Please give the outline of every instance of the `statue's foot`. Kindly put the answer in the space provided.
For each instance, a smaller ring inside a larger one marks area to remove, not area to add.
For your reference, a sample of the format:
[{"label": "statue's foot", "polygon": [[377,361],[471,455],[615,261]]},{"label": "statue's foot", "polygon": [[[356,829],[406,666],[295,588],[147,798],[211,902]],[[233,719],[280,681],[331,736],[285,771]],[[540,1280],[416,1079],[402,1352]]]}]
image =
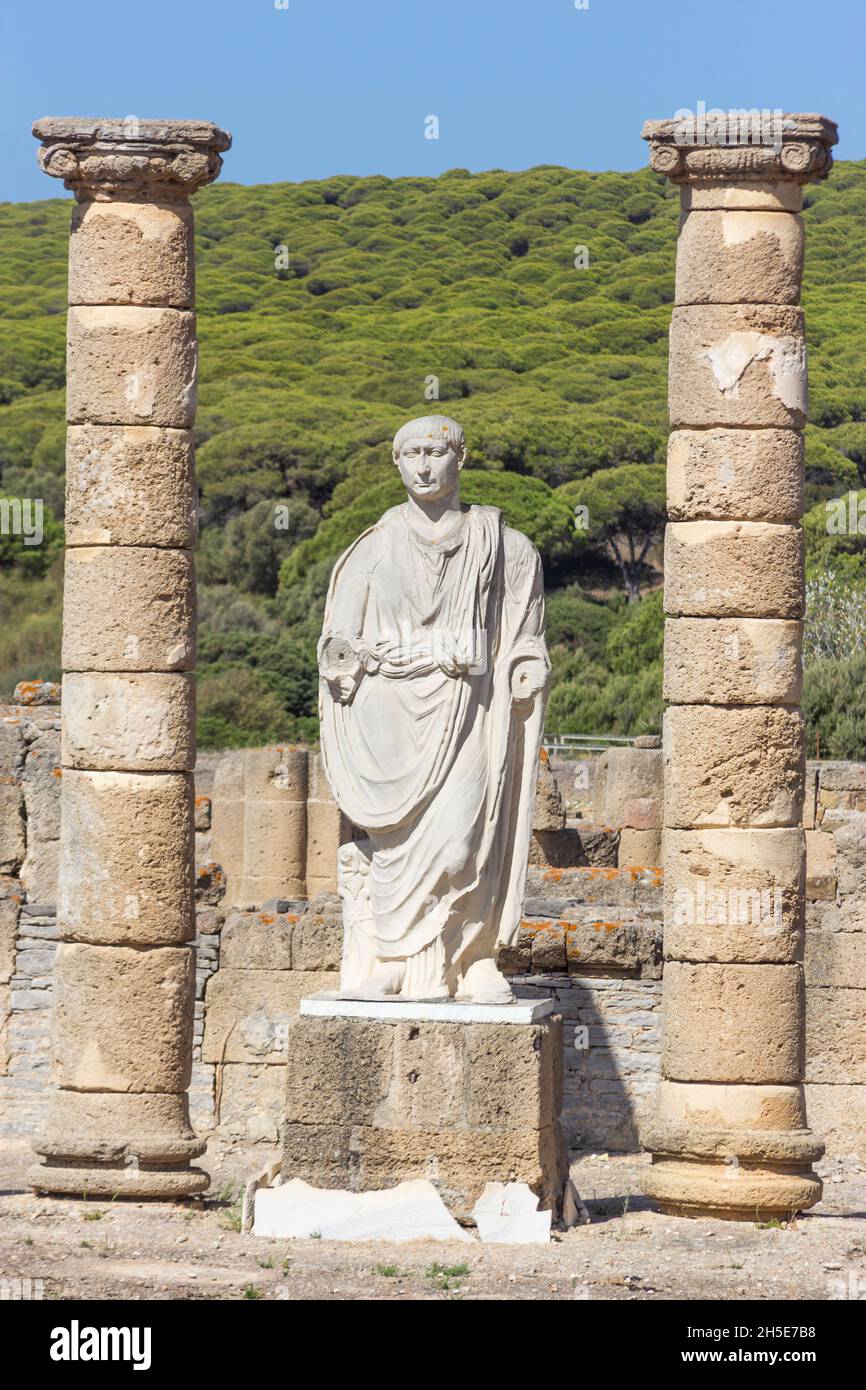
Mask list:
[{"label": "statue's foot", "polygon": [[506,978],[498,969],[492,957],[471,963],[463,976],[456,998],[484,1004],[506,1004],[514,1001],[514,996]]},{"label": "statue's foot", "polygon": [[373,968],[367,977],[353,992],[363,996],[394,995],[399,994],[405,971],[405,966],[403,962],[379,962]]},{"label": "statue's foot", "polygon": [[451,998],[447,984],[443,984],[419,986],[413,989],[408,989],[404,987],[401,991],[401,997],[407,1000],[417,1000],[422,1002],[442,1000]]}]

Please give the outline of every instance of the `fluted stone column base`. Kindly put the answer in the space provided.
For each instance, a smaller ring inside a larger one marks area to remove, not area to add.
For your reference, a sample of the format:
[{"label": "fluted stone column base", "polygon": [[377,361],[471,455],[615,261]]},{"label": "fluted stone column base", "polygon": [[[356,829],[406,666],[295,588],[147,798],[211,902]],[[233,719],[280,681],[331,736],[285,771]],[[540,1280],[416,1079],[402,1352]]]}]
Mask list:
[{"label": "fluted stone column base", "polygon": [[[681,1154],[666,1156],[658,1152],[659,1144],[654,1142],[653,1165],[643,1184],[644,1191],[665,1214],[745,1221],[765,1221],[773,1218],[786,1219],[816,1204],[822,1197],[822,1184],[809,1169],[808,1162],[800,1167],[765,1161],[692,1158]],[[812,1158],[819,1156],[814,1150],[814,1139]]]},{"label": "fluted stone column base", "polygon": [[34,1147],[44,1160],[30,1168],[27,1181],[39,1192],[103,1198],[128,1197],[183,1198],[205,1191],[209,1182],[207,1173],[189,1164],[202,1153],[207,1145],[190,1128],[186,1094],[163,1095],[151,1093],[113,1094],[59,1090],[52,1094],[46,1124]]},{"label": "fluted stone column base", "polygon": [[667,1213],[754,1221],[787,1216],[813,1206],[822,1196],[822,1185],[809,1166],[823,1154],[823,1146],[808,1129],[802,1085],[739,1085],[663,1082],[659,1086],[655,1118],[643,1128],[642,1140],[653,1152],[653,1164],[643,1183],[644,1191]]}]

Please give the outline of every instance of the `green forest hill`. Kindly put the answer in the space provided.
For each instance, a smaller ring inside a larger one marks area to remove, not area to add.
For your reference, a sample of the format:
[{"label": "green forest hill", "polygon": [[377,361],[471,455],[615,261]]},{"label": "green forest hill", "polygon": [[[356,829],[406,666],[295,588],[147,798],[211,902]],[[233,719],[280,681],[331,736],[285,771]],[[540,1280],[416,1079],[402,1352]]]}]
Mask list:
[{"label": "green forest hill", "polygon": [[[315,647],[330,566],[351,538],[403,496],[390,455],[391,435],[409,417],[433,411],[454,415],[465,427],[471,455],[460,489],[465,500],[494,504],[542,550],[548,594],[548,640],[555,668],[548,731],[608,734],[658,731],[661,713],[661,540],[664,517],[667,335],[673,292],[679,193],[652,172],[588,173],[546,166],[520,172],[452,170],[438,178],[341,177],[295,185],[214,185],[196,196],[200,372],[198,473],[201,497],[199,734],[204,747],[317,736]],[[807,255],[804,290],[810,360],[811,421],[807,434],[807,543],[810,615],[806,691],[810,746],[832,756],[866,756],[866,535],[827,534],[827,499],[866,490],[866,163],[840,163],[827,183],[806,189]],[[0,205],[0,496],[42,498],[48,510],[42,547],[0,534],[0,700],[23,678],[59,675],[63,493],[65,293],[69,200]],[[588,510],[589,528],[575,527],[575,507]]]}]

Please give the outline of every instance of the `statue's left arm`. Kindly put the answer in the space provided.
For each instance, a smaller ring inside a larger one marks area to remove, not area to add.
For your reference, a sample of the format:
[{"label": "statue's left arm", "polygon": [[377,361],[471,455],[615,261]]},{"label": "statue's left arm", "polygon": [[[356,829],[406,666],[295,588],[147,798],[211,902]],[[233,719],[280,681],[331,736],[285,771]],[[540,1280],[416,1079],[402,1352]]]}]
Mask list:
[{"label": "statue's left arm", "polygon": [[550,662],[544,638],[545,609],[542,566],[538,551],[522,533],[505,528],[505,578],[506,606],[504,629],[507,656],[511,659],[511,686],[514,703],[527,704],[534,702],[537,696],[546,694],[550,675]]}]

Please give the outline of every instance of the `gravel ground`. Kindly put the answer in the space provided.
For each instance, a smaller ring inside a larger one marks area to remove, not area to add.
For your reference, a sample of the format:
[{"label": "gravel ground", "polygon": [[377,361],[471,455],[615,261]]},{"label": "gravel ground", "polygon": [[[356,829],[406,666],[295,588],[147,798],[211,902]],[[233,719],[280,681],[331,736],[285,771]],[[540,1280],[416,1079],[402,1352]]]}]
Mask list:
[{"label": "gravel ground", "polygon": [[82,1201],[36,1197],[24,1188],[24,1174],[33,1157],[25,1144],[7,1145],[0,1160],[0,1278],[42,1280],[44,1299],[282,1300],[557,1300],[820,1300],[866,1297],[866,1163],[855,1156],[823,1165],[826,1197],[816,1211],[785,1227],[670,1218],[652,1211],[639,1193],[644,1156],[586,1156],[576,1160],[571,1174],[592,1215],[592,1224],[555,1238],[548,1246],[476,1246],[445,1242],[361,1243],[253,1238],[239,1233],[241,1185],[273,1155],[260,1145],[253,1150],[213,1144],[204,1161],[213,1178],[210,1194],[179,1203]]}]

